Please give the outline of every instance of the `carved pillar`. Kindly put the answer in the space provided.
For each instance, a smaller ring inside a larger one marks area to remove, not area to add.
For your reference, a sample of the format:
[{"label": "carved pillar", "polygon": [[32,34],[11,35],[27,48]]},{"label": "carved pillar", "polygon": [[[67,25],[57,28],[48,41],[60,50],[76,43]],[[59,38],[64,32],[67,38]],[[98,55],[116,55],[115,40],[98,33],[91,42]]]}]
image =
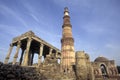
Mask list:
[{"label": "carved pillar", "polygon": [[20,66],[23,60],[23,56],[25,49],[22,49],[21,57],[20,58],[20,62],[19,60],[20,64]]},{"label": "carved pillar", "polygon": [[43,50],[44,45],[42,44],[40,44],[39,54],[38,59],[38,67],[40,65],[42,56]]},{"label": "carved pillar", "polygon": [[23,57],[23,61],[22,64],[24,67],[26,55],[26,49],[25,49]]},{"label": "carved pillar", "polygon": [[19,41],[17,44],[16,52],[14,56],[13,63],[14,65],[16,63],[18,56],[19,50],[21,46],[21,42]]},{"label": "carved pillar", "polygon": [[58,55],[58,51],[56,51],[55,57],[58,58],[59,56]]},{"label": "carved pillar", "polygon": [[49,55],[51,55],[53,50],[54,49],[50,48]]},{"label": "carved pillar", "polygon": [[23,65],[26,66],[28,66],[29,54],[30,47],[32,40],[30,37],[27,42],[26,50],[25,54],[24,61]]},{"label": "carved pillar", "polygon": [[4,62],[6,64],[7,64],[10,56],[13,48],[13,44],[10,44],[9,50]]}]

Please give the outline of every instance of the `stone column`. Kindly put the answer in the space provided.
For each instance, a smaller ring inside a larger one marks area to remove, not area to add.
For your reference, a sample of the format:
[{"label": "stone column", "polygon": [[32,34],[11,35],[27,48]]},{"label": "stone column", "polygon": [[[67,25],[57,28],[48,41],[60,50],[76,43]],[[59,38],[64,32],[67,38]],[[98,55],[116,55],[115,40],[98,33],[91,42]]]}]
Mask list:
[{"label": "stone column", "polygon": [[29,52],[29,56],[28,59],[29,57],[28,61],[28,65],[32,65],[33,59],[34,56],[33,51],[30,50]]},{"label": "stone column", "polygon": [[31,64],[32,57],[31,56],[32,54],[31,49],[28,54],[28,65],[32,65]]},{"label": "stone column", "polygon": [[23,56],[25,49],[22,49],[21,57],[20,58],[20,62],[19,60],[20,64],[20,66],[23,60]]},{"label": "stone column", "polygon": [[23,59],[22,66],[24,66],[26,55],[26,48],[24,52]]},{"label": "stone column", "polygon": [[50,48],[49,55],[51,55],[53,50],[54,49]]},{"label": "stone column", "polygon": [[17,44],[16,52],[14,56],[13,63],[14,65],[16,63],[18,56],[19,50],[21,46],[21,42],[19,41]]},{"label": "stone column", "polygon": [[29,55],[30,45],[31,47],[32,38],[29,38],[27,42],[26,50],[24,60],[23,66],[28,66]]},{"label": "stone column", "polygon": [[58,55],[58,51],[56,51],[55,57],[58,58],[59,56]]},{"label": "stone column", "polygon": [[43,45],[41,42],[40,46],[38,59],[38,67],[40,65],[43,52],[44,43]]},{"label": "stone column", "polygon": [[4,62],[6,64],[7,64],[10,56],[13,48],[13,44],[10,44],[9,50]]}]

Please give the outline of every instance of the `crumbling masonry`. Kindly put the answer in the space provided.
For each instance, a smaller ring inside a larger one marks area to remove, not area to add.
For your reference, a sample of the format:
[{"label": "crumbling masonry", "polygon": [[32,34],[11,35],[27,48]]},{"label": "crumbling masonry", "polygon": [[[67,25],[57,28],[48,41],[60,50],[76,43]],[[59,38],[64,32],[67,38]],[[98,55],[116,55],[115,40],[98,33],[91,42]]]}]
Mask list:
[{"label": "crumbling masonry", "polygon": [[[120,80],[120,76],[118,73],[114,60],[110,60],[104,57],[100,57],[96,58],[94,62],[90,62],[90,56],[86,53],[83,51],[76,51],[75,53],[74,46],[74,39],[72,35],[72,26],[70,22],[70,18],[68,9],[67,6],[64,10],[64,15],[63,20],[62,31],[61,46],[61,50],[58,49],[45,41],[38,37],[31,31],[25,33],[20,36],[13,38],[12,42],[11,42],[9,50],[4,62],[4,64],[0,62],[0,80]],[[8,61],[10,57],[12,50],[15,45],[16,47],[16,52],[15,52],[12,64],[11,65]],[[34,64],[33,63],[34,54],[38,54],[38,61],[36,65]],[[19,56],[19,52],[20,48],[22,51],[21,55],[19,61],[20,62],[17,62],[18,54]],[[41,63],[41,58],[44,57],[44,61],[42,62]],[[60,61],[58,64],[58,60]]]}]

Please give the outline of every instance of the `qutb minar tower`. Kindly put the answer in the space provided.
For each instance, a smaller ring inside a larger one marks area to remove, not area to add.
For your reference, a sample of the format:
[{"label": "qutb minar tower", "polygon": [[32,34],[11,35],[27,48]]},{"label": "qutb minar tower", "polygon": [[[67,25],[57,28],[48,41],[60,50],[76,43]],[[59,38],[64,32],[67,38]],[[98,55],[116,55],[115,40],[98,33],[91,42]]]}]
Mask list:
[{"label": "qutb minar tower", "polygon": [[[76,51],[75,53],[74,44],[74,39],[72,36],[72,26],[70,22],[70,18],[68,9],[66,6],[64,9],[63,23],[62,28],[61,48],[61,50],[58,49],[45,41],[37,36],[31,31],[29,31],[21,35],[14,38],[13,39],[10,45],[7,56],[6,56],[4,64],[1,61],[0,64],[0,80],[120,80],[120,75],[114,60],[110,60],[106,58],[101,56],[97,58],[93,61],[91,63],[89,54],[84,51]],[[11,62],[8,62],[13,49],[16,45],[16,49],[13,60],[12,64],[11,66]],[[38,56],[38,62],[36,63],[34,63],[34,59],[36,59],[37,58],[33,56],[37,54]],[[58,61],[60,61],[60,65],[59,63]],[[44,59],[41,58],[44,57]],[[18,59],[19,57],[19,61]]]},{"label": "qutb minar tower", "polygon": [[72,26],[70,22],[70,18],[68,8],[66,7],[65,6],[64,11],[63,24],[62,29],[63,31],[62,32],[61,47],[62,61],[62,69],[64,72],[68,72],[72,69],[72,65],[76,64],[75,63],[75,57],[74,44],[74,40],[72,36]]}]

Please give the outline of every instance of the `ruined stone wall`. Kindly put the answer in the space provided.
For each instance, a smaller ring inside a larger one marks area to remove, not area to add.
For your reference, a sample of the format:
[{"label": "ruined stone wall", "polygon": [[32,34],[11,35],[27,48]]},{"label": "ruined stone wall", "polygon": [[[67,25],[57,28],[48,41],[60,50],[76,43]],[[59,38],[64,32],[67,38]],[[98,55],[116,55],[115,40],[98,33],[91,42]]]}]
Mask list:
[{"label": "ruined stone wall", "polygon": [[87,66],[86,65],[84,53],[79,51],[80,52],[76,52],[76,70],[77,80],[87,80]]},{"label": "ruined stone wall", "polygon": [[89,55],[85,53],[83,52],[85,51],[77,51],[76,54],[76,76],[77,80],[94,80],[94,77],[92,67],[89,59]]},{"label": "ruined stone wall", "polygon": [[28,66],[30,67],[28,67],[16,65],[8,64],[3,64],[4,63],[0,62],[0,80],[77,80],[71,76],[70,78],[69,76],[64,74],[60,72],[60,65],[58,64],[52,63],[54,62],[50,63],[46,63],[42,64],[38,67],[39,66],[33,67]]},{"label": "ruined stone wall", "polygon": [[6,64],[2,64],[4,63],[0,62],[0,80],[45,80],[47,79],[43,76],[41,76],[43,75],[37,72],[35,67],[24,67],[16,65]]}]

